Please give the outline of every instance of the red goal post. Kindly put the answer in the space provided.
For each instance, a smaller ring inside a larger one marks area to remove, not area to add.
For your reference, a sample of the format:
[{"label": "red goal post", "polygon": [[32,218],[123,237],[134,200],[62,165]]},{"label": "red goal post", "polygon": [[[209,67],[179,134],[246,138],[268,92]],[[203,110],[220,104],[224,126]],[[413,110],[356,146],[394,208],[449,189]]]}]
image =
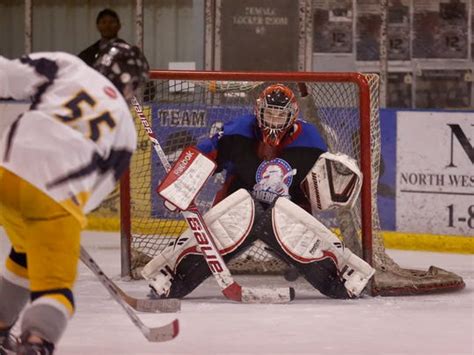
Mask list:
[{"label": "red goal post", "polygon": [[[420,276],[421,272],[402,269],[385,253],[377,209],[377,189],[381,148],[378,98],[379,94],[378,75],[357,73],[259,72],[150,71],[151,80],[144,94],[143,105],[150,122],[170,162],[176,159],[183,147],[193,144],[217,131],[222,124],[243,114],[253,112],[255,100],[263,88],[272,83],[283,83],[293,89],[299,100],[303,118],[315,124],[332,152],[342,152],[357,160],[364,176],[359,202],[350,210],[344,210],[316,216],[324,223],[335,231],[353,251],[359,254],[377,269],[372,286],[372,294],[409,294],[462,288],[464,284],[457,275],[430,270]],[[163,208],[155,189],[164,174],[164,170],[153,156],[146,134],[137,122],[139,136],[137,153],[133,157],[130,169],[121,182],[121,204],[122,274],[137,277],[142,266],[182,232],[186,227],[179,214],[173,214]],[[234,273],[282,272],[287,266],[271,255],[264,244],[254,246],[236,261],[232,261],[229,266]],[[211,207],[213,197],[223,179],[217,175],[209,185],[209,190],[201,193],[196,202],[202,213]],[[307,94],[304,98],[300,96],[301,87],[306,88]]]}]

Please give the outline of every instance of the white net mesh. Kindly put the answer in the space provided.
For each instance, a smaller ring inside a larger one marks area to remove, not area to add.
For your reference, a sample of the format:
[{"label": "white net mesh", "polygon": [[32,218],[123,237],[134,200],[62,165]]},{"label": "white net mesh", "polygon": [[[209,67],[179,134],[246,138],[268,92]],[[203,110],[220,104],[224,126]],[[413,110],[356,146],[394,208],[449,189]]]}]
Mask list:
[{"label": "white net mesh", "polygon": [[[144,98],[144,110],[170,162],[178,157],[182,149],[216,133],[224,123],[244,114],[253,112],[255,101],[264,88],[281,81],[296,93],[300,106],[300,117],[315,124],[324,137],[330,152],[341,152],[355,158],[360,164],[368,193],[362,193],[360,200],[351,210],[341,210],[334,213],[324,213],[317,216],[321,221],[336,232],[349,248],[373,263],[377,270],[374,286],[375,292],[383,294],[387,288],[393,295],[405,288],[419,289],[412,271],[402,269],[385,254],[377,209],[377,187],[381,151],[378,96],[378,76],[374,74],[306,74],[304,79],[279,76],[249,74],[233,78],[226,77],[220,80],[219,74],[202,73],[202,78],[194,77],[190,81],[180,72],[153,72],[153,84],[149,86]],[[139,135],[138,150],[133,158],[130,171],[130,196],[122,195],[122,208],[127,208],[131,214],[123,213],[122,226],[126,226],[126,237],[131,250],[130,269],[131,276],[139,277],[139,269],[187,227],[179,215],[166,211],[154,189],[164,175],[164,170],[153,153],[147,135],[137,122]],[[280,273],[287,269],[286,265],[271,254],[263,243],[258,242],[240,257],[229,264],[233,273]],[[211,178],[196,200],[202,214],[210,208],[214,197],[225,178],[220,173]],[[434,280],[425,288],[432,291],[441,283],[445,289],[462,288],[462,280],[449,272],[448,279]],[[365,200],[371,204],[368,222],[364,225],[361,210]],[[426,285],[426,279],[441,273],[432,271],[419,282]],[[299,97],[298,93],[307,91],[306,97]]]}]

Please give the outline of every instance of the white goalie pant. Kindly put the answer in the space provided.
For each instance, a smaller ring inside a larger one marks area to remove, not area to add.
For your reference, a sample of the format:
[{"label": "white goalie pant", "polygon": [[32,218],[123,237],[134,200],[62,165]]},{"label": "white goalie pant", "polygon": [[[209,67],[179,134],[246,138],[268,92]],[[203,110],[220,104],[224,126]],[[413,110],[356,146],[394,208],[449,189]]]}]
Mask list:
[{"label": "white goalie pant", "polygon": [[[240,189],[227,197],[212,208],[203,216],[205,222],[213,237],[214,242],[222,255],[225,255],[237,249],[245,240],[249,234],[254,222],[255,208],[253,199],[246,190]],[[145,279],[150,281],[149,284],[160,296],[168,294],[179,262],[188,255],[193,254],[200,254],[199,246],[189,227],[179,238],[172,242],[158,255],[151,260],[143,269],[141,273]]]},{"label": "white goalie pant", "polygon": [[310,214],[296,204],[285,198],[279,198],[276,203],[272,211],[273,229],[276,238],[282,249],[292,258],[300,263],[309,263],[329,258],[333,260],[339,272],[340,276],[344,281],[344,285],[350,295],[358,297],[376,271],[370,265],[346,248],[341,240],[325,226]]}]

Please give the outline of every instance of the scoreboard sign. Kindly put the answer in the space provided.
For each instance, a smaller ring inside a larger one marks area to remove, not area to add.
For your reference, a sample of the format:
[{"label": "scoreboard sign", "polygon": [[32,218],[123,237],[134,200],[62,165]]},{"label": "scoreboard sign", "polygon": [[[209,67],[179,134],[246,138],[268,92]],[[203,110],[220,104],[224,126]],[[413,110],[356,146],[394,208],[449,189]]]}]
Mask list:
[{"label": "scoreboard sign", "polygon": [[222,21],[216,25],[219,29],[215,32],[220,39],[220,70],[240,71],[244,70],[251,71],[298,71],[299,37],[299,2],[284,0],[220,0],[220,15],[216,16],[217,21]]}]

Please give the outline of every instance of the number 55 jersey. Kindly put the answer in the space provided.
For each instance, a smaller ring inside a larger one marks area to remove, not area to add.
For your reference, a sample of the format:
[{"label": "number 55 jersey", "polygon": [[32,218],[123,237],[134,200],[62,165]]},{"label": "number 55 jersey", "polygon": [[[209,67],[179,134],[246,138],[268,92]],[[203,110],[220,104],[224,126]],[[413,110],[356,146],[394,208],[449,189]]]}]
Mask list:
[{"label": "number 55 jersey", "polygon": [[85,214],[97,207],[100,203],[113,189],[122,173],[128,166],[132,154],[136,146],[136,132],[130,110],[124,98],[110,81],[73,55],[59,52],[49,53],[36,53],[13,60],[8,60],[0,56],[0,98],[12,98],[18,100],[31,98],[32,103],[28,111],[19,116],[3,134],[0,140],[0,165],[32,184],[60,204],[80,221],[84,227],[86,221]]}]

